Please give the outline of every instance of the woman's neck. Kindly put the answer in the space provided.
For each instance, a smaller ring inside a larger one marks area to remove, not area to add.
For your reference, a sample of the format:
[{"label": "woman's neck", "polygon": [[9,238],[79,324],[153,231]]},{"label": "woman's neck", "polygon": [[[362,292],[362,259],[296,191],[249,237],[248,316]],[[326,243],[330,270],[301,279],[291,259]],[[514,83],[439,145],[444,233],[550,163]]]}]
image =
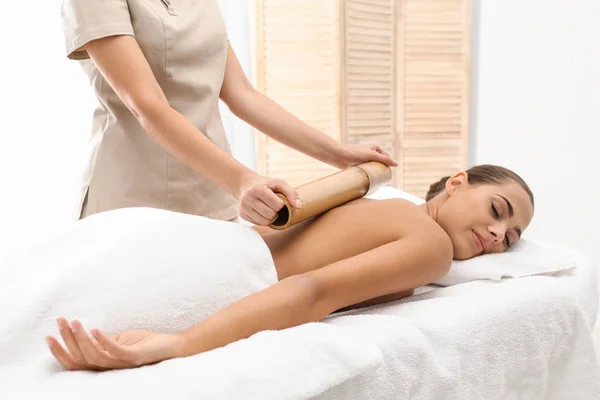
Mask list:
[{"label": "woman's neck", "polygon": [[437,222],[438,218],[438,214],[440,202],[438,198],[439,197],[437,197],[420,205],[419,204],[419,208],[435,221]]}]

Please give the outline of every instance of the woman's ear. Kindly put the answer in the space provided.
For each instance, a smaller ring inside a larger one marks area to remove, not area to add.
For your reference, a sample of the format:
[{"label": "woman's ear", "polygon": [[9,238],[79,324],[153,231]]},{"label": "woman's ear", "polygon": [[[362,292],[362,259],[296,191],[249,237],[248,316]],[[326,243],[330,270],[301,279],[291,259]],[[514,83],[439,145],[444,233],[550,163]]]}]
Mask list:
[{"label": "woman's ear", "polygon": [[455,191],[465,187],[468,185],[468,175],[466,171],[462,171],[449,178],[446,182],[445,187],[445,191],[450,197]]}]

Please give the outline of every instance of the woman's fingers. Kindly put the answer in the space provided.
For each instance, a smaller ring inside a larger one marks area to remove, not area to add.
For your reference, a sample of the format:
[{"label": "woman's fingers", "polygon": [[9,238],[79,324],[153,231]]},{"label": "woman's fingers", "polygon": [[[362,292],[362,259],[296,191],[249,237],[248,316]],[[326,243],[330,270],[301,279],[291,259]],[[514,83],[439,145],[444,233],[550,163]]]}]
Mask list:
[{"label": "woman's fingers", "polygon": [[85,367],[75,362],[73,358],[69,352],[65,350],[57,340],[53,337],[49,336],[50,337],[46,337],[46,342],[51,352],[54,357],[66,370],[73,371],[78,370],[85,369]]},{"label": "woman's fingers", "polygon": [[93,341],[92,339],[92,342],[97,349],[101,351],[106,351],[106,350],[98,341],[94,339]]},{"label": "woman's fingers", "polygon": [[74,362],[78,364],[83,365],[87,364],[86,360],[82,353],[76,340],[69,324],[67,320],[63,318],[58,318],[57,322],[59,329],[60,334],[64,343]]},{"label": "woman's fingers", "polygon": [[128,366],[126,362],[118,359],[105,352],[98,349],[87,334],[79,321],[73,321],[71,324],[74,336],[86,362],[92,366],[104,368],[123,368]]},{"label": "woman's fingers", "polygon": [[135,354],[131,350],[126,347],[119,344],[114,340],[110,338],[103,332],[98,329],[92,329],[91,332],[93,336],[98,342],[107,352],[109,354],[115,358],[121,360],[128,361],[134,364],[137,362]]}]

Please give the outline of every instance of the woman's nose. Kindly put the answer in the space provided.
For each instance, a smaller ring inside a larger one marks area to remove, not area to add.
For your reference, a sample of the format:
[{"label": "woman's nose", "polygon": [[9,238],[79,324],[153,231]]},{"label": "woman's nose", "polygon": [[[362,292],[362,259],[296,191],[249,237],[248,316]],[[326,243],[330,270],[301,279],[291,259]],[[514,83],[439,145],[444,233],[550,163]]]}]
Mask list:
[{"label": "woman's nose", "polygon": [[493,239],[494,243],[499,243],[503,241],[506,233],[507,227],[506,229],[506,224],[501,223],[497,223],[489,226],[488,230],[491,235]]}]

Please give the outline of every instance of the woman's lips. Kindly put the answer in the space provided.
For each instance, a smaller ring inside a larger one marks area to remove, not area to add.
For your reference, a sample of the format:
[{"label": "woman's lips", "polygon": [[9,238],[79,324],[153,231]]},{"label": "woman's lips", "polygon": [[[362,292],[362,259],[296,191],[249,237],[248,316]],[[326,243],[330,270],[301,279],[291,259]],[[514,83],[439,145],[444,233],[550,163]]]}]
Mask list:
[{"label": "woman's lips", "polygon": [[472,231],[472,235],[478,251],[479,253],[483,253],[484,249],[484,243],[483,238],[474,231]]}]

